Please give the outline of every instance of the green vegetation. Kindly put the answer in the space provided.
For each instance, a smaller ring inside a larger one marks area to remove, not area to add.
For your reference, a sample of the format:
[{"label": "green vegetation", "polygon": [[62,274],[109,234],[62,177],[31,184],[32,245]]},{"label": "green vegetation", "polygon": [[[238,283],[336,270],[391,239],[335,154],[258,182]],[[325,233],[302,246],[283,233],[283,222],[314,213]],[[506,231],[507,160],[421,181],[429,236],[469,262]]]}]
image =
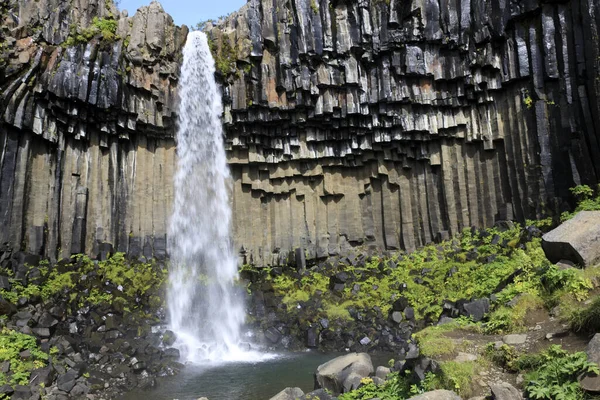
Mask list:
[{"label": "green vegetation", "polygon": [[582,307],[578,305],[570,308],[566,313],[566,318],[570,324],[572,330],[576,332],[591,333],[600,332],[600,296],[594,299],[590,305]]},{"label": "green vegetation", "polygon": [[237,67],[236,63],[238,58],[237,51],[231,43],[228,37],[222,36],[217,44],[214,40],[209,38],[208,44],[215,62],[216,71],[224,78],[235,73],[237,71]]},{"label": "green vegetation", "polygon": [[600,211],[600,186],[594,190],[587,185],[580,185],[570,189],[573,194],[577,200],[577,205],[576,209],[572,212],[564,212],[561,216],[561,221],[565,221],[570,219],[574,217],[578,212],[583,211]]},{"label": "green vegetation", "polygon": [[30,375],[33,370],[46,366],[49,359],[49,355],[41,350],[37,344],[35,337],[3,328],[0,332],[0,363],[8,361],[10,364],[10,369],[8,373],[0,372],[0,386],[7,384],[13,385],[24,385],[28,384]]},{"label": "green vegetation", "polygon": [[364,378],[361,382],[361,387],[356,390],[343,394],[338,397],[339,400],[364,400],[376,398],[383,400],[392,400],[405,399],[432,389],[432,384],[433,374],[429,374],[427,378],[422,382],[418,384],[412,384],[408,374],[404,376],[397,372],[388,375],[386,382],[379,386],[375,384],[371,378]]},{"label": "green vegetation", "polygon": [[[468,229],[455,239],[436,245],[430,245],[409,255],[400,253],[386,259],[375,257],[369,259],[364,267],[339,264],[331,268],[314,268],[300,277],[291,273],[286,273],[276,276],[267,275],[265,279],[271,282],[275,294],[282,299],[282,303],[290,314],[297,315],[313,304],[314,308],[305,312],[313,322],[320,318],[328,318],[332,320],[349,320],[352,311],[363,312],[379,309],[385,317],[390,312],[392,304],[402,295],[414,309],[416,319],[434,321],[440,316],[444,300],[454,301],[489,296],[505,281],[510,281],[499,294],[499,303],[506,302],[521,293],[532,292],[536,294],[540,292],[540,277],[550,265],[541,248],[541,239],[536,239],[524,245],[520,245],[522,232],[520,226],[503,232],[496,229],[475,233]],[[353,285],[347,285],[340,291],[329,290],[331,277],[340,272],[348,274]],[[253,268],[247,266],[244,271],[252,273]]]},{"label": "green vegetation", "polygon": [[587,361],[587,355],[583,352],[569,353],[557,345],[553,345],[543,352],[536,354],[520,354],[512,347],[504,345],[497,349],[492,342],[486,350],[487,357],[493,362],[514,373],[525,372],[525,391],[527,398],[552,400],[561,399],[577,400],[592,399],[581,388],[578,382],[578,377],[584,373],[600,373],[597,365]]},{"label": "green vegetation", "polygon": [[[468,331],[477,332],[481,330],[480,325],[474,323],[466,318],[462,317],[457,319],[453,322],[440,325],[431,326],[424,329],[413,335],[419,346],[421,354],[427,357],[438,359],[441,357],[454,354],[458,350],[454,341],[446,336],[446,333],[454,331]],[[464,341],[464,346],[468,343]]]},{"label": "green vegetation", "polygon": [[[138,307],[143,303],[156,303],[155,292],[160,290],[166,278],[167,271],[151,263],[145,263],[133,262],[126,259],[123,253],[117,253],[105,261],[96,262],[84,255],[78,255],[72,256],[70,262],[61,262],[53,266],[49,265],[48,261],[43,261],[36,268],[39,272],[39,284],[30,283],[25,287],[19,280],[10,279],[12,287],[10,291],[0,289],[0,296],[13,303],[23,297],[29,299],[39,297],[45,302],[55,299],[63,298],[75,309],[88,305],[96,306],[104,303],[127,310]],[[11,271],[3,271],[7,275],[11,276]]]},{"label": "green vegetation", "polygon": [[64,42],[64,46],[69,47],[81,44],[87,43],[92,39],[101,35],[103,44],[108,44],[120,39],[116,34],[118,23],[113,17],[101,18],[94,17],[90,26],[84,29],[80,29],[76,24],[70,25],[70,33],[68,39]]}]

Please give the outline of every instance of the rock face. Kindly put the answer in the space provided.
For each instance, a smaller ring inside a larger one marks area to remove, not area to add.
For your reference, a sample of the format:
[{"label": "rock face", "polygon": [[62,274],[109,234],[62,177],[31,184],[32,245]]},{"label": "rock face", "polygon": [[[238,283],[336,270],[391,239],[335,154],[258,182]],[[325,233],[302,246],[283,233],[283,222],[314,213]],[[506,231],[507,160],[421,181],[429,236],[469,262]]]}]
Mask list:
[{"label": "rock face", "polygon": [[545,234],[543,237],[542,245],[547,258],[552,262],[557,263],[562,260],[566,260],[571,261],[583,267],[592,266],[600,262],[600,211],[583,211],[578,213],[575,217],[565,222],[553,230]]},{"label": "rock face", "polygon": [[[250,0],[246,6],[211,31],[219,65],[225,64],[224,90],[229,158],[234,178],[234,214],[236,239],[248,262],[276,264],[287,260],[296,248],[304,249],[309,259],[342,253],[349,246],[368,245],[384,249],[411,249],[471,226],[491,226],[497,220],[522,220],[561,210],[570,198],[568,188],[579,183],[597,183],[599,174],[600,94],[598,25],[600,17],[596,0],[537,1],[447,0],[336,1],[318,0]],[[226,73],[237,61],[237,70]]]},{"label": "rock face", "polygon": [[316,388],[326,389],[338,394],[352,390],[357,388],[361,378],[367,377],[374,372],[374,369],[369,355],[365,353],[354,353],[338,357],[326,363],[319,366],[315,374],[315,384]]},{"label": "rock face", "polygon": [[[181,50],[187,35],[187,28],[178,28],[157,2],[142,8],[131,18],[125,12],[119,13],[110,0],[80,0],[73,2],[54,0],[24,1],[10,0],[0,6],[2,29],[0,37],[0,224],[4,227],[0,232],[0,243],[9,243],[11,247],[54,258],[79,253],[97,254],[103,243],[110,243],[117,250],[145,256],[165,256],[166,223],[170,210],[175,155],[174,132],[177,81]],[[106,34],[96,28],[103,22],[109,22],[113,28]],[[91,39],[78,37],[92,31]]]}]

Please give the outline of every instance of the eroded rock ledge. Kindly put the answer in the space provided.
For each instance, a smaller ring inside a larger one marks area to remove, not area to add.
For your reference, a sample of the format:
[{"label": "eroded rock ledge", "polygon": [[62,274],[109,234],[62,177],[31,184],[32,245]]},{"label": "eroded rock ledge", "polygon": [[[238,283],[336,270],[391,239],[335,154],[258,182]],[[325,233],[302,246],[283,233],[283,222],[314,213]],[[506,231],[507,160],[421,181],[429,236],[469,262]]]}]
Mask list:
[{"label": "eroded rock ledge", "polygon": [[312,259],[339,253],[351,246],[368,245],[382,249],[411,249],[471,226],[491,226],[496,219],[541,217],[562,210],[570,200],[568,188],[579,183],[596,183],[599,175],[600,94],[598,25],[600,10],[595,0],[570,1],[412,0],[408,1],[250,0],[248,5],[211,30],[219,69],[224,70],[227,134],[230,161],[234,177],[234,213],[236,238],[246,262],[271,265],[283,262],[298,248]]},{"label": "eroded rock ledge", "polygon": [[[97,0],[19,0],[12,0],[0,6],[2,25],[0,40],[0,172],[0,243],[9,243],[11,247],[54,258],[77,253],[97,254],[99,243],[109,242],[118,250],[148,257],[165,255],[166,223],[172,196],[172,180],[175,158],[174,131],[177,80],[182,47],[187,35],[187,27],[176,27],[157,1],[141,9],[132,17],[118,11],[111,1]],[[72,39],[79,33],[105,21],[116,21],[115,37],[97,34],[90,40]]]}]

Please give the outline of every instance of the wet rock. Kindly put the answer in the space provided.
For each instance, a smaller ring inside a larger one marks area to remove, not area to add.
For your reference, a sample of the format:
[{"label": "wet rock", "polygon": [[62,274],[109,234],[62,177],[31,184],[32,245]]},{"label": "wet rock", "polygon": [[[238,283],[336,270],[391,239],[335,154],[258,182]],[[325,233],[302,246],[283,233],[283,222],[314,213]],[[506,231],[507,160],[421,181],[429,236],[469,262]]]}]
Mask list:
[{"label": "wet rock", "polygon": [[295,388],[288,387],[277,394],[268,400],[295,400],[300,397],[304,395],[304,393],[300,388],[294,387]]},{"label": "wet rock", "polygon": [[276,328],[272,327],[268,329],[264,332],[266,339],[272,344],[276,344],[280,341],[282,336],[280,332],[279,332]]},{"label": "wet rock", "polygon": [[556,263],[563,259],[571,261],[583,267],[591,266],[600,262],[600,246],[598,246],[598,239],[600,236],[600,211],[583,211],[578,213],[575,217],[563,223],[558,227],[543,236],[542,246],[547,258],[552,262]]},{"label": "wet rock", "polygon": [[166,330],[163,335],[162,341],[165,346],[169,347],[173,345],[177,339],[177,338],[176,334],[172,331],[170,330]]},{"label": "wet rock", "polygon": [[[373,373],[374,369],[369,355],[365,353],[354,353],[338,357],[326,363],[319,366],[315,374],[315,383],[316,387],[326,389],[338,394],[343,392],[346,378],[352,375],[352,380],[357,376],[366,377]],[[348,381],[345,386],[352,386],[352,382]]]}]

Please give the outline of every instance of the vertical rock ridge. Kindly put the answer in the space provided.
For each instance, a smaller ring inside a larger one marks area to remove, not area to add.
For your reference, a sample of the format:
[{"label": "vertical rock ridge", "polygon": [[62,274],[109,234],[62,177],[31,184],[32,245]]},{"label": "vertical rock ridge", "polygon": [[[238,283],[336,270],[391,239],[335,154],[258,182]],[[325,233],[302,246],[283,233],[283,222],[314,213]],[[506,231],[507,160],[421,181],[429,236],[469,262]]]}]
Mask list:
[{"label": "vertical rock ridge", "polygon": [[[0,52],[0,120],[0,222],[5,228],[0,233],[0,243],[7,243],[14,248],[55,258],[77,253],[97,254],[101,243],[110,243],[116,250],[128,252],[133,256],[164,257],[166,253],[166,225],[173,196],[172,181],[175,159],[174,127],[176,115],[176,93],[181,49],[187,35],[187,28],[176,27],[157,1],[141,8],[130,18],[126,12],[119,13],[110,0],[77,0],[69,2],[54,0],[24,1],[11,0],[1,7],[2,30]],[[114,21],[116,29],[109,37],[95,28],[99,21]],[[78,38],[75,26],[82,32],[95,32],[90,40]]]},{"label": "vertical rock ridge", "polygon": [[[234,177],[234,209],[236,240],[249,263],[270,264],[284,263],[295,247],[303,247],[312,258],[342,253],[350,246],[373,246],[382,249],[412,249],[470,226],[491,226],[496,220],[512,216],[521,221],[562,211],[570,200],[569,187],[582,183],[597,184],[599,175],[597,159],[599,133],[598,32],[599,10],[594,0],[549,2],[538,0],[519,2],[480,0],[372,0],[348,1],[286,0],[254,1],[210,30],[217,56],[225,41],[235,44],[236,70],[222,71],[229,158]],[[298,236],[297,231],[304,224],[316,227]],[[292,232],[303,240],[281,240]],[[262,221],[274,215],[267,228]]]}]

